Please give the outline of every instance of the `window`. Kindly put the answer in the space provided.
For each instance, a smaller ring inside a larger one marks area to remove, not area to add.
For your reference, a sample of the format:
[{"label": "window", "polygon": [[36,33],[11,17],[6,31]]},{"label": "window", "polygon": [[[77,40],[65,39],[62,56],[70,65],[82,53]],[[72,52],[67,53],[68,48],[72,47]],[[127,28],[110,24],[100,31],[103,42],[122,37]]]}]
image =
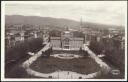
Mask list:
[{"label": "window", "polygon": [[64,41],[64,45],[69,45],[69,39],[67,37]]},{"label": "window", "polygon": [[63,44],[65,49],[69,49],[69,39],[67,37],[65,40],[64,38]]},{"label": "window", "polygon": [[64,46],[65,49],[69,49],[69,46]]}]

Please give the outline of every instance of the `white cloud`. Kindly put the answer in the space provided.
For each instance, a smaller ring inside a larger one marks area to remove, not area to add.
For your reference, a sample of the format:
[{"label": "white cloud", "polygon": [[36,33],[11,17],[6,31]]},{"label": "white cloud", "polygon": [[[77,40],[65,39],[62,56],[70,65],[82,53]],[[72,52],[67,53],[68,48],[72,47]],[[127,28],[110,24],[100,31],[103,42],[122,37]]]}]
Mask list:
[{"label": "white cloud", "polygon": [[126,7],[127,7],[126,1],[66,1],[56,1],[58,2],[53,1],[47,2],[49,1],[38,2],[40,1],[34,2],[21,2],[17,1],[19,2],[6,2],[5,13],[9,15],[17,14],[22,15],[33,15],[47,17],[64,18],[72,19],[75,20],[80,21],[81,15],[84,21],[95,22],[107,24],[124,25],[125,16],[124,15],[126,11]]}]

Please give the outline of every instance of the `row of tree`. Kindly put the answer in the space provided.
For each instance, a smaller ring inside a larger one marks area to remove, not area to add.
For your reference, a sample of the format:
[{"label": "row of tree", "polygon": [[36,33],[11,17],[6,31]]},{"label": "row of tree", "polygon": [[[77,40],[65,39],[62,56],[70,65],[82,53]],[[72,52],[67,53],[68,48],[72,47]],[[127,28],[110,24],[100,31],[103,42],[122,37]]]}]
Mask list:
[{"label": "row of tree", "polygon": [[43,40],[39,38],[35,38],[37,39],[26,40],[23,42],[21,42],[12,47],[6,48],[5,53],[5,61],[6,63],[10,63],[12,60],[15,61],[20,60],[25,57],[26,57],[28,51],[29,52],[36,52],[44,46],[42,44]]},{"label": "row of tree", "polygon": [[106,55],[105,58],[106,59],[111,63],[112,63],[117,66],[121,69],[124,70],[124,62],[125,54],[123,49],[121,49],[121,43],[118,39],[112,38],[103,38],[98,42],[95,40],[91,41],[90,44],[89,48],[98,55],[98,54],[102,54],[102,53]]}]

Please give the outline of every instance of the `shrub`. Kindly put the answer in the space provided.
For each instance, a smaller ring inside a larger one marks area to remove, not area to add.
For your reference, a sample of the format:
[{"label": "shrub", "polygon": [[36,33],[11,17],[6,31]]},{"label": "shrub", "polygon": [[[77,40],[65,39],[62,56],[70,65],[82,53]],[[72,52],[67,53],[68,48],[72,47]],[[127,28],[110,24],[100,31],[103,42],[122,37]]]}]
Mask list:
[{"label": "shrub", "polygon": [[52,78],[52,76],[49,76],[49,78]]},{"label": "shrub", "polygon": [[82,79],[82,77],[79,77],[79,79]]}]

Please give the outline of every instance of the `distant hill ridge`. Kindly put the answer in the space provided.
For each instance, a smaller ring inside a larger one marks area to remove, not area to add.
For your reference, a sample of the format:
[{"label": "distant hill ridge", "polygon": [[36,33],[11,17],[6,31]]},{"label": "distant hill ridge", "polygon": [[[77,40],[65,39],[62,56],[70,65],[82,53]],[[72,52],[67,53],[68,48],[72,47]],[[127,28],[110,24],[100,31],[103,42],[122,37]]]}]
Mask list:
[{"label": "distant hill ridge", "polygon": [[[33,16],[29,16],[15,15],[6,15],[5,18],[5,23],[10,25],[11,24],[23,24],[38,25],[46,25],[55,26],[62,27],[67,26],[71,28],[76,28],[80,27],[80,22],[79,21],[69,20],[71,19],[57,18],[47,17]],[[107,28],[121,28],[121,29],[125,27],[121,26],[111,25],[100,24],[87,22],[84,22],[83,25],[83,27],[96,28],[104,28],[102,29]]]}]

